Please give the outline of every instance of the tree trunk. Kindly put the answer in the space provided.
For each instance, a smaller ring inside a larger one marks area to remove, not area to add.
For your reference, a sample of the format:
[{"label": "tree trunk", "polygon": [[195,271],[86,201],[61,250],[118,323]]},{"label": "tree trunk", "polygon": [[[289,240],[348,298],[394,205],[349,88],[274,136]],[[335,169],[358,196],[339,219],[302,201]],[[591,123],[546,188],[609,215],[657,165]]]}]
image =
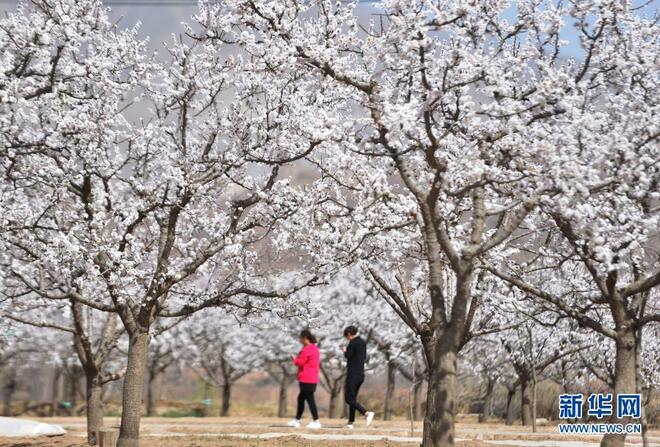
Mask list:
[{"label": "tree trunk", "polygon": [[329,398],[328,415],[328,419],[332,419],[336,418],[337,414],[336,403],[336,393],[332,390],[331,390]]},{"label": "tree trunk", "polygon": [[506,413],[506,422],[505,422],[507,426],[513,425],[514,421],[513,399],[514,401],[516,386],[508,388],[507,396]]},{"label": "tree trunk", "polygon": [[415,384],[413,392],[413,420],[417,421],[421,420],[423,411],[422,410],[422,394],[423,380],[420,380]]},{"label": "tree trunk", "polygon": [[286,417],[287,413],[288,401],[287,396],[288,390],[291,380],[291,376],[283,372],[280,382],[280,387],[278,399],[278,417],[282,418]]},{"label": "tree trunk", "polygon": [[395,388],[396,374],[396,366],[391,362],[388,363],[387,376],[387,384],[385,400],[385,404],[383,416],[383,420],[387,421],[392,420],[393,412],[393,404]]},{"label": "tree trunk", "polygon": [[122,411],[120,433],[117,447],[139,447],[139,440],[140,422],[143,405],[142,401],[149,342],[149,336],[148,332],[139,331],[130,335],[129,341],[128,360],[124,381],[122,401]]},{"label": "tree trunk", "polygon": [[[641,420],[640,418],[641,425],[641,429],[642,447],[649,447],[650,443],[648,433],[648,420],[646,410],[646,406],[648,403],[648,399],[644,395],[642,390],[639,390],[639,394],[640,394],[642,398],[641,409],[640,407],[641,413]],[[638,376],[638,384],[641,382]],[[651,390],[648,391],[650,394]],[[638,369],[639,372],[639,366]]]},{"label": "tree trunk", "polygon": [[537,417],[537,396],[536,392],[537,388],[536,366],[533,366],[532,369],[531,395],[531,406],[532,430],[534,433],[537,432],[537,427],[536,423]]},{"label": "tree trunk", "polygon": [[147,391],[147,400],[146,412],[148,417],[152,417],[156,415],[156,401],[157,397],[156,392],[156,380],[157,376],[154,370],[148,370]]},{"label": "tree trunk", "polygon": [[[643,380],[641,375],[642,373],[642,360],[641,356],[642,344],[642,330],[641,328],[636,331],[636,350],[635,354],[636,360],[637,387],[637,393],[640,394],[642,400],[641,405],[641,420],[640,418],[642,432],[641,434],[643,447],[649,447],[648,430],[648,421],[646,411],[646,406],[649,400],[650,399],[644,397],[644,390],[642,386]],[[648,391],[648,397],[652,391],[650,388]]]},{"label": "tree trunk", "polygon": [[222,395],[220,416],[225,417],[229,416],[230,407],[231,393],[231,383],[225,382],[221,388],[221,393]]},{"label": "tree trunk", "polygon": [[59,398],[61,370],[56,367],[53,371],[53,375],[51,393],[51,405],[49,415],[51,417],[56,416],[59,404]]},{"label": "tree trunk", "polygon": [[[620,394],[633,394],[637,393],[636,351],[636,339],[632,329],[625,332],[619,333],[616,342],[615,379],[613,397],[613,414],[610,422],[626,424],[634,422],[629,418],[620,419],[616,418],[616,396]],[[606,434],[601,441],[601,447],[623,447],[625,442],[625,434]]]},{"label": "tree trunk", "polygon": [[571,394],[572,388],[571,381],[569,375],[569,369],[566,360],[562,358],[561,365],[561,374],[562,386],[562,390],[564,394]]},{"label": "tree trunk", "polygon": [[97,445],[99,441],[96,437],[97,432],[103,425],[102,385],[96,372],[89,371],[86,375],[86,407],[87,429],[87,437],[89,445]]},{"label": "tree trunk", "polygon": [[485,395],[483,401],[483,408],[478,420],[481,423],[487,422],[491,414],[492,404],[494,391],[495,380],[487,377]]},{"label": "tree trunk", "polygon": [[339,383],[334,383],[330,391],[330,398],[329,403],[328,416],[331,420],[339,417],[339,410],[342,404],[341,397],[341,386],[339,386]]},{"label": "tree trunk", "polygon": [[79,378],[75,366],[67,377],[67,387],[66,392],[68,401],[70,405],[69,410],[69,416],[76,416],[76,411],[78,396]]},{"label": "tree trunk", "polygon": [[532,400],[531,393],[532,391],[529,385],[529,380],[525,377],[521,377],[520,383],[521,391],[521,420],[523,426],[528,426],[532,425],[532,405],[531,407]]},{"label": "tree trunk", "polygon": [[13,396],[16,391],[18,385],[16,377],[16,368],[10,365],[10,367],[6,369],[6,374],[4,378],[3,389],[2,387],[3,395],[3,404],[2,415],[6,417],[11,417],[13,414],[12,410],[12,406]]},{"label": "tree trunk", "polygon": [[434,361],[430,362],[430,374],[427,395],[426,412],[423,427],[424,427],[422,447],[454,447],[455,441],[456,380],[457,372],[457,354],[455,350],[441,339],[435,347]]}]

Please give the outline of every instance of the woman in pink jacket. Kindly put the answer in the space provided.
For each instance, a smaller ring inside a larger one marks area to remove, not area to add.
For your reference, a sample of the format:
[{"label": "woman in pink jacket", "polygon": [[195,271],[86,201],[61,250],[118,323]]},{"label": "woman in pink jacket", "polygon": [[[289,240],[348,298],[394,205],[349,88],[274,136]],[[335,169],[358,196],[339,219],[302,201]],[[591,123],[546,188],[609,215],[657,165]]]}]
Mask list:
[{"label": "woman in pink jacket", "polygon": [[316,337],[308,330],[302,330],[299,339],[303,347],[297,357],[293,357],[293,362],[298,368],[297,378],[299,383],[300,389],[297,401],[297,410],[296,417],[287,424],[297,429],[300,425],[300,421],[304,410],[305,400],[307,403],[314,419],[306,427],[312,429],[317,429],[321,428],[314,396],[319,379],[320,351],[316,345],[317,341]]}]

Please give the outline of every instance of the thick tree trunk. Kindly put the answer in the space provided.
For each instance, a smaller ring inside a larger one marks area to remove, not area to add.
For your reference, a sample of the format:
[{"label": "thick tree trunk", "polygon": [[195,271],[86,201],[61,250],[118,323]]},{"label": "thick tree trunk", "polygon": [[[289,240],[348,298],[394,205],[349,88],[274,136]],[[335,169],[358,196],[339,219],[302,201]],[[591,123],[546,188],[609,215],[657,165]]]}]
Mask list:
[{"label": "thick tree trunk", "polygon": [[434,361],[430,366],[429,384],[427,394],[426,413],[424,418],[423,447],[454,447],[455,441],[456,380],[457,374],[457,352],[441,340],[439,344],[435,349]]},{"label": "thick tree trunk", "polygon": [[[640,421],[642,426],[642,432],[641,434],[643,447],[649,447],[648,430],[648,421],[646,411],[646,405],[648,402],[648,398],[644,396],[644,390],[642,386],[643,380],[641,375],[642,371],[642,360],[641,356],[642,340],[642,330],[638,329],[636,333],[636,350],[635,354],[636,358],[637,389],[637,393],[640,394],[642,401],[640,411],[641,409],[641,417]],[[648,393],[652,392],[649,388]]]},{"label": "thick tree trunk", "polygon": [[13,397],[15,393],[18,386],[16,375],[16,369],[11,366],[7,368],[2,387],[3,397],[2,395],[3,403],[2,415],[6,417],[11,417],[13,414],[12,407]]},{"label": "thick tree trunk", "polygon": [[96,437],[97,432],[103,425],[103,413],[102,394],[103,390],[98,375],[94,372],[89,371],[86,375],[86,407],[87,429],[87,437],[89,445],[97,445],[99,441]]},{"label": "thick tree trunk", "polygon": [[423,380],[419,380],[415,385],[413,391],[413,420],[417,421],[422,419],[423,415],[422,406],[422,394]]},{"label": "thick tree trunk", "polygon": [[289,386],[291,382],[291,377],[287,374],[282,374],[282,377],[280,381],[280,386],[278,400],[278,417],[282,418],[286,417],[287,413],[288,402],[287,395]]},{"label": "thick tree trunk", "polygon": [[387,384],[383,417],[383,420],[387,421],[392,419],[393,413],[393,404],[395,388],[396,376],[396,366],[392,362],[388,363],[387,376]]},{"label": "thick tree trunk", "polygon": [[139,443],[140,420],[143,407],[143,392],[149,342],[149,333],[138,331],[137,333],[131,334],[129,340],[128,361],[124,381],[122,401],[122,411],[120,433],[117,447],[138,447]]},{"label": "thick tree trunk", "polygon": [[147,387],[146,412],[148,417],[152,417],[156,415],[156,401],[157,397],[156,382],[157,377],[156,373],[152,370],[148,371]]},{"label": "thick tree trunk", "polygon": [[513,401],[515,396],[515,392],[516,388],[512,387],[513,388],[508,388],[507,398],[506,411],[506,425],[513,425],[514,421],[514,414]]},{"label": "thick tree trunk", "polygon": [[520,385],[521,389],[521,420],[523,426],[532,426],[532,395],[531,397],[532,390],[530,386],[529,380],[525,377],[521,377]]},{"label": "thick tree trunk", "polygon": [[487,422],[491,415],[492,404],[493,400],[493,393],[495,382],[493,379],[487,377],[485,395],[483,401],[483,408],[478,420],[480,423]]},{"label": "thick tree trunk", "polygon": [[[637,394],[636,348],[636,339],[633,331],[629,330],[618,334],[616,342],[615,379],[613,397],[613,415],[611,419],[611,423],[619,423],[626,424],[634,422],[629,418],[620,419],[616,418],[616,396],[620,394]],[[625,442],[625,434],[609,434],[604,436],[601,442],[601,447],[623,447]]]},{"label": "thick tree trunk", "polygon": [[230,407],[231,399],[231,383],[225,382],[221,388],[221,392],[222,396],[220,414],[221,417],[225,417],[229,416]]}]

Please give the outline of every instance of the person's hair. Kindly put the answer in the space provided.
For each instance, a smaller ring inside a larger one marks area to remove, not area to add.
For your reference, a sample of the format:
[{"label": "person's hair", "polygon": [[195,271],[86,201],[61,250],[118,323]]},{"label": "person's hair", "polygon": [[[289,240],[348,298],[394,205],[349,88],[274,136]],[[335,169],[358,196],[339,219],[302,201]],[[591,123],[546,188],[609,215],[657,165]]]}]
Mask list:
[{"label": "person's hair", "polygon": [[346,327],[343,332],[344,336],[349,336],[347,335],[355,336],[358,332],[358,331],[357,327],[351,325]]},{"label": "person's hair", "polygon": [[309,329],[304,329],[299,333],[300,338],[306,339],[311,343],[317,343],[317,339],[312,333]]}]

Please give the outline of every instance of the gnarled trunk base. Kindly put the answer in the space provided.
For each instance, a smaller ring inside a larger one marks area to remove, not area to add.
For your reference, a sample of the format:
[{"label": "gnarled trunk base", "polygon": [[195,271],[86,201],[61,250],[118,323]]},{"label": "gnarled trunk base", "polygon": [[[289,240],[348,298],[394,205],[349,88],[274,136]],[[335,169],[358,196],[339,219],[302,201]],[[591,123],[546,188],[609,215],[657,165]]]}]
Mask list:
[{"label": "gnarled trunk base", "polygon": [[427,396],[426,413],[424,418],[423,447],[453,447],[455,443],[455,420],[456,396],[457,354],[442,347],[437,350],[434,363],[431,367]]}]

